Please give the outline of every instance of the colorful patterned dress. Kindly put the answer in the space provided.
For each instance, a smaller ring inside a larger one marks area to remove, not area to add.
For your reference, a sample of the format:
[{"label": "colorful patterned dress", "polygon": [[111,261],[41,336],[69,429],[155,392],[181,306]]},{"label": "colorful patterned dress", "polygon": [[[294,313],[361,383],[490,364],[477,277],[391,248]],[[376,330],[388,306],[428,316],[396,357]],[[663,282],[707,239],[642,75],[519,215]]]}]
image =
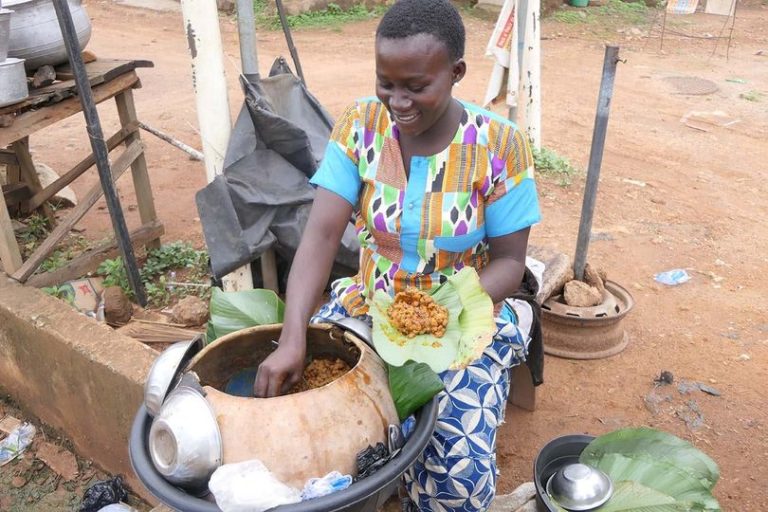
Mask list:
[{"label": "colorful patterned dress", "polygon": [[[533,159],[525,136],[512,123],[472,104],[463,103],[464,113],[452,142],[440,154],[412,157],[406,174],[399,146],[399,132],[381,101],[372,97],[352,104],[336,123],[323,162],[310,182],[340,195],[355,207],[357,232],[361,245],[359,274],[333,282],[331,299],[313,320],[339,316],[368,317],[366,300],[378,288],[393,295],[411,285],[426,291],[444,282],[446,278],[469,264],[479,271],[489,262],[488,238],[510,234],[533,225],[541,219],[533,174]],[[430,444],[405,477],[410,497],[421,510],[437,510],[484,511],[493,499],[496,479],[495,439],[509,393],[508,368],[525,359],[529,338],[516,327],[519,311],[529,305],[508,300],[496,320],[498,332],[482,357],[463,370],[442,372],[445,390],[441,392],[438,422]]]}]

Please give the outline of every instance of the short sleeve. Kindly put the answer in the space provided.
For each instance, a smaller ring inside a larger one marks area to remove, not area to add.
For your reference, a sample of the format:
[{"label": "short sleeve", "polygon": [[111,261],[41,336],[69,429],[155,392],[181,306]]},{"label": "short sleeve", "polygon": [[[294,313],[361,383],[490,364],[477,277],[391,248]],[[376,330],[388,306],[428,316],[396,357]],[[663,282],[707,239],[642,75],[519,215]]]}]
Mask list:
[{"label": "short sleeve", "polygon": [[337,121],[332,132],[322,161],[318,169],[310,180],[311,185],[322,187],[342,197],[354,206],[357,204],[361,182],[358,169],[360,132],[361,132],[360,115],[357,102],[346,109],[342,116]]},{"label": "short sleeve", "polygon": [[490,149],[492,162],[492,171],[490,192],[486,199],[485,214],[486,234],[490,237],[504,236],[529,227],[541,221],[541,216],[534,176],[533,157],[526,136],[512,125],[498,123],[496,130],[491,130],[489,134]]}]

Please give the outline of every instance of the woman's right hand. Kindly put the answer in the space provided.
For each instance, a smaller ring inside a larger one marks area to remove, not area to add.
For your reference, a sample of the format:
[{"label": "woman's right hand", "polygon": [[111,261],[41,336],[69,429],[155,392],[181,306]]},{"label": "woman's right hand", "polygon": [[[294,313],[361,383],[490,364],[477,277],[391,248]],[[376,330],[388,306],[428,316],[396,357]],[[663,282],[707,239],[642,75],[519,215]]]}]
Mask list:
[{"label": "woman's right hand", "polygon": [[254,396],[262,398],[274,397],[287,393],[292,387],[300,382],[303,376],[305,355],[306,355],[306,338],[298,342],[288,342],[281,339],[278,348],[263,361],[259,366],[254,384]]}]

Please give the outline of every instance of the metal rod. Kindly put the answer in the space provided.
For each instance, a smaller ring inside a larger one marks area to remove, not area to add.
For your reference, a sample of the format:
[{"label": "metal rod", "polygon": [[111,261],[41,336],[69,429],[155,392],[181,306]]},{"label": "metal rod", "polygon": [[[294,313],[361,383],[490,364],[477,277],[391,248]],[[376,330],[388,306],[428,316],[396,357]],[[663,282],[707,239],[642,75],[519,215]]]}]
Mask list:
[{"label": "metal rod", "polygon": [[137,122],[140,128],[156,136],[160,139],[185,152],[194,160],[199,161],[203,161],[204,157],[203,153],[176,139],[142,122]]},{"label": "metal rod", "polygon": [[302,82],[306,85],[306,83],[296,48],[293,42],[289,24],[285,14],[285,12],[282,0],[275,0],[278,13],[288,47],[298,75]]},{"label": "metal rod", "polygon": [[139,304],[145,306],[147,301],[125,220],[112,178],[107,148],[86,70],[67,0],[52,0],[55,9],[77,88],[97,169],[116,236],[117,244],[120,250],[126,270],[129,283]]},{"label": "metal rod", "polygon": [[237,0],[236,4],[237,8],[238,27],[242,73],[248,76],[258,76],[259,73],[254,10],[253,0]]},{"label": "metal rod", "polygon": [[607,129],[608,121],[617,65],[619,61],[619,46],[607,46],[605,53],[593,135],[586,181],[574,262],[574,272],[576,280],[583,280],[584,270],[586,262],[599,179]]}]

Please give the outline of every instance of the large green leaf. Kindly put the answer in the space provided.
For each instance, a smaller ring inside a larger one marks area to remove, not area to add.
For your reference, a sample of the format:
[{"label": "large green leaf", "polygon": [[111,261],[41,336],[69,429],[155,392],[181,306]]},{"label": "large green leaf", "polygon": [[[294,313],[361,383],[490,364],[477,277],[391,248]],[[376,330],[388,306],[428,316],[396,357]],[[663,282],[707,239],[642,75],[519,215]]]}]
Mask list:
[{"label": "large green leaf", "polygon": [[593,465],[607,453],[617,453],[629,456],[636,456],[645,454],[657,461],[665,462],[689,473],[702,482],[706,488],[712,490],[719,477],[719,470],[717,464],[705,454],[686,441],[668,433],[650,428],[642,427],[621,429],[601,436],[592,441],[582,453],[579,460],[584,464]]},{"label": "large green leaf", "polygon": [[400,420],[402,421],[431,399],[444,388],[444,384],[437,374],[426,364],[407,361],[403,366],[388,365],[389,386]]},{"label": "large green leaf", "polygon": [[377,352],[386,362],[394,366],[401,366],[409,360],[428,364],[433,371],[438,373],[450,369],[456,369],[464,367],[479,357],[484,349],[491,341],[495,327],[493,319],[493,305],[490,298],[482,288],[475,270],[467,267],[451,277],[431,294],[437,303],[448,309],[448,322],[444,336],[439,338],[432,335],[420,335],[409,338],[398,331],[390,322],[387,310],[394,300],[390,295],[380,290],[375,293],[369,309],[373,322],[372,339]]},{"label": "large green leaf", "polygon": [[671,497],[636,482],[626,481],[619,481],[614,484],[614,491],[610,500],[604,505],[598,508],[595,512],[685,512],[697,510],[692,502],[678,501]]},{"label": "large green leaf", "polygon": [[284,308],[283,302],[272,290],[256,289],[233,292],[225,292],[218,288],[213,288],[210,304],[210,317],[207,327],[207,339],[208,343],[229,333],[253,326],[274,324],[283,322]]},{"label": "large green leaf", "polygon": [[591,465],[605,472],[614,482],[631,481],[650,488],[673,498],[677,501],[689,503],[689,508],[684,510],[709,511],[720,511],[720,506],[711,494],[709,489],[697,478],[693,476],[688,472],[664,461],[656,460],[648,454],[624,455],[617,453],[606,453],[596,460],[591,460]]}]

